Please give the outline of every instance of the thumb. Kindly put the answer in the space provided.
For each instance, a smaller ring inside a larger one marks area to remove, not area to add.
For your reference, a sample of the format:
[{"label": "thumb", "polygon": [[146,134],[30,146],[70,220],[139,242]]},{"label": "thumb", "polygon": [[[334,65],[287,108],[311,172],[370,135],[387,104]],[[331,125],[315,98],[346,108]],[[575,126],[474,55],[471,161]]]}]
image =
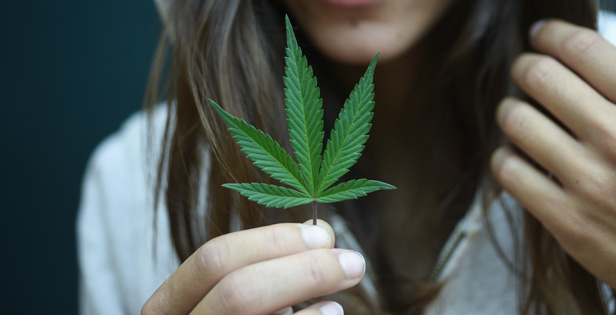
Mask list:
[{"label": "thumb", "polygon": [[[318,218],[317,222],[317,226],[319,226],[323,228],[329,233],[331,242],[330,242],[326,248],[333,248],[335,244],[335,234],[332,227],[325,221]],[[306,221],[302,224],[309,225],[313,225],[313,223],[312,219]]]}]

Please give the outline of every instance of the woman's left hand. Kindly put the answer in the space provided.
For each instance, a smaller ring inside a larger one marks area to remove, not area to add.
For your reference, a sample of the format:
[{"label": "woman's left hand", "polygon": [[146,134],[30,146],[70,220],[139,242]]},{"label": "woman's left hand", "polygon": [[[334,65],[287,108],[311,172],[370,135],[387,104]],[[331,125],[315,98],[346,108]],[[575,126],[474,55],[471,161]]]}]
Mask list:
[{"label": "woman's left hand", "polygon": [[594,31],[557,20],[536,23],[531,30],[531,42],[539,53],[524,53],[517,58],[512,67],[512,79],[524,92],[539,103],[557,119],[566,129],[560,126],[528,103],[514,98],[505,98],[497,109],[497,121],[506,136],[516,148],[547,170],[551,175],[546,174],[536,168],[510,146],[501,147],[492,155],[492,170],[504,189],[512,195],[548,229],[565,250],[591,273],[612,287],[616,287],[616,49]]}]

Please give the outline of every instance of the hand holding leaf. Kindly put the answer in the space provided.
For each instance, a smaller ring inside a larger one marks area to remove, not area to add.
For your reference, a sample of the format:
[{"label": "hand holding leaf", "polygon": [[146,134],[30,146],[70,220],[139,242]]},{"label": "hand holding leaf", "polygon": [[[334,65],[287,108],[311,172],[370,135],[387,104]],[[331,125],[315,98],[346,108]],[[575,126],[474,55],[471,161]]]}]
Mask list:
[{"label": "hand holding leaf", "polygon": [[313,75],[312,70],[297,43],[288,16],[286,20],[287,44],[285,62],[285,102],[290,141],[298,163],[296,164],[288,153],[275,141],[269,136],[240,119],[232,116],[210,99],[212,105],[226,123],[241,149],[253,163],[273,178],[293,188],[260,183],[230,183],[223,186],[237,191],[257,203],[270,207],[287,208],[313,202],[313,223],[316,224],[316,203],[331,203],[364,196],[368,193],[383,189],[395,189],[394,186],[378,181],[365,179],[353,180],[330,187],[356,163],[367,141],[373,115],[374,99],[372,79],[378,55],[372,60],[367,70],[346,101],[335,123],[323,155],[323,110],[316,79]]}]

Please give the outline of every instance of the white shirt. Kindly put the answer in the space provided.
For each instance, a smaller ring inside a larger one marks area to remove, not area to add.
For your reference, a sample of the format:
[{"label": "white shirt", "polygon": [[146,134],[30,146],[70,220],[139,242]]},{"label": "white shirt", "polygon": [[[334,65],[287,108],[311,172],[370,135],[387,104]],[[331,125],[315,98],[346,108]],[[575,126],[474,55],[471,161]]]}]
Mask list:
[{"label": "white shirt", "polygon": [[[82,314],[138,314],[143,304],[166,278],[171,275],[179,265],[171,242],[165,205],[159,202],[156,230],[154,226],[153,183],[156,177],[156,160],[160,152],[159,144],[167,115],[166,108],[160,107],[154,111],[151,129],[147,129],[147,114],[136,113],[126,121],[120,130],[103,141],[94,152],[85,173],[77,225],[79,262],[81,274],[80,281],[80,309]],[[441,254],[444,263],[438,279],[447,281],[442,291],[426,310],[426,314],[518,314],[518,296],[516,292],[516,277],[498,254],[490,240],[485,223],[482,219],[480,203],[478,196],[465,217],[461,220]],[[492,225],[495,238],[506,257],[513,261],[514,244],[510,228],[500,203],[495,201],[490,207],[488,218]],[[616,15],[602,12],[600,16],[599,27],[603,35],[616,46]],[[332,224],[337,234],[337,246],[356,248],[355,241],[342,220],[335,220]],[[361,284],[368,293],[375,289],[367,277]],[[521,214],[513,205],[514,219],[519,221]],[[148,135],[152,136],[151,155],[148,155]],[[510,197],[505,195],[500,198],[509,204],[514,204]]]}]

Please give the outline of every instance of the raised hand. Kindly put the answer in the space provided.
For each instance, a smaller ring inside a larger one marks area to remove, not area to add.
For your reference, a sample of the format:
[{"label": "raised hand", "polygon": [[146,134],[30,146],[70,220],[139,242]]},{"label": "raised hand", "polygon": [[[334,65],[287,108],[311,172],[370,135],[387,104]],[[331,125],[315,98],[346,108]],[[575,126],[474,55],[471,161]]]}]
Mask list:
[{"label": "raised hand", "polygon": [[505,190],[511,194],[546,227],[569,254],[594,275],[611,286],[616,288],[616,186],[616,49],[594,31],[557,20],[537,22],[531,30],[531,42],[539,53],[525,53],[519,56],[512,66],[512,79],[528,95],[539,103],[567,128],[561,127],[528,103],[514,98],[507,98],[500,103],[497,113],[497,120],[507,138],[519,149],[550,173],[541,172],[509,146],[500,147],[492,157],[492,170]]},{"label": "raised hand", "polygon": [[[279,224],[232,233],[215,238],[202,246],[181,265],[157,290],[144,305],[141,314],[272,314],[292,314],[290,306],[310,299],[342,290],[358,284],[365,272],[365,262],[362,256],[353,250],[333,249],[334,241],[334,234],[330,226],[323,221],[319,221],[319,225],[295,224]],[[342,314],[342,308],[335,302],[320,302],[301,311],[296,314]]]}]

